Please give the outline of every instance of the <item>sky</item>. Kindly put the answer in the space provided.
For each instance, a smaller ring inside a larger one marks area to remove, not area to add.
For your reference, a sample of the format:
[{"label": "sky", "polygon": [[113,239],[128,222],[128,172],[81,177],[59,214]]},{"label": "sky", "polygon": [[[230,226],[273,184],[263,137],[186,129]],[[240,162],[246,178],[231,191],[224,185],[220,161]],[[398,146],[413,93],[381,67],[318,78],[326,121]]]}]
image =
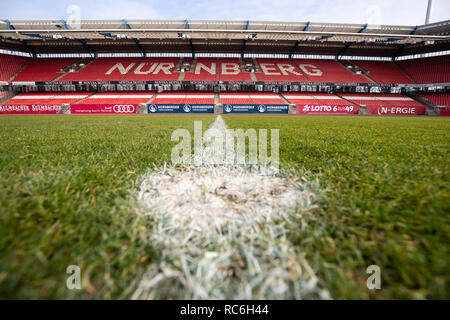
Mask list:
[{"label": "sky", "polygon": [[[78,15],[82,20],[95,19],[171,19],[210,20],[296,21],[300,22],[353,23],[364,24],[419,25],[424,24],[428,0],[79,0],[0,0],[0,19],[18,20],[61,19],[71,20]],[[435,22],[450,19],[450,0],[434,0],[434,6],[431,22]]]}]

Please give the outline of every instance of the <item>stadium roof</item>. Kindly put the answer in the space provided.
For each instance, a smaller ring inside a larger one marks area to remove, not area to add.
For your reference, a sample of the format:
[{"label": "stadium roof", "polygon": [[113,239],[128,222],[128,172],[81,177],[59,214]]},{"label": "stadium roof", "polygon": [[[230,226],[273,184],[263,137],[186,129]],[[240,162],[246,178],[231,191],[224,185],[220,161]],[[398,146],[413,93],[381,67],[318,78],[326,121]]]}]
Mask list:
[{"label": "stadium roof", "polygon": [[374,25],[301,22],[228,21],[174,20],[88,20],[79,22],[58,20],[22,21],[0,20],[0,49],[36,53],[109,53],[113,52],[128,53],[142,52],[151,53],[219,53],[282,54],[307,54],[361,56],[375,56],[392,57],[402,55],[409,55],[448,50],[450,49],[450,20],[418,26]]}]

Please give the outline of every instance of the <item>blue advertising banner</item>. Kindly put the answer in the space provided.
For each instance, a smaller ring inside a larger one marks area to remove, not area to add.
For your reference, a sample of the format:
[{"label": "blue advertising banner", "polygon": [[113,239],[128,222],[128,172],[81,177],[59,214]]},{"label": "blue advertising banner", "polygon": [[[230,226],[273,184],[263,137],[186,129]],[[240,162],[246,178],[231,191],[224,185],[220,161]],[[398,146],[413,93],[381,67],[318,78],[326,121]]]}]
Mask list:
[{"label": "blue advertising banner", "polygon": [[256,105],[244,104],[240,105],[236,104],[223,104],[223,113],[247,113],[270,114],[288,114],[288,105],[274,105],[264,104]]},{"label": "blue advertising banner", "polygon": [[155,113],[214,113],[214,104],[148,104],[148,114]]}]

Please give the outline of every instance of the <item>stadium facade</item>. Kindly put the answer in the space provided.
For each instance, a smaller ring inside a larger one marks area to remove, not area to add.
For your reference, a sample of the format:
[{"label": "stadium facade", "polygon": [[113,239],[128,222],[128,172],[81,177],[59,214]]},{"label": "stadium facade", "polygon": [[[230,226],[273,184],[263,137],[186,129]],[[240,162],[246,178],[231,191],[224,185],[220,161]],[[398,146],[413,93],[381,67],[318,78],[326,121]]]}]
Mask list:
[{"label": "stadium facade", "polygon": [[401,115],[449,115],[450,103],[450,20],[419,26],[401,26],[316,23],[306,22],[140,20],[61,21],[16,21],[2,20],[0,24],[0,86],[0,114],[59,113],[171,113],[342,114]]}]

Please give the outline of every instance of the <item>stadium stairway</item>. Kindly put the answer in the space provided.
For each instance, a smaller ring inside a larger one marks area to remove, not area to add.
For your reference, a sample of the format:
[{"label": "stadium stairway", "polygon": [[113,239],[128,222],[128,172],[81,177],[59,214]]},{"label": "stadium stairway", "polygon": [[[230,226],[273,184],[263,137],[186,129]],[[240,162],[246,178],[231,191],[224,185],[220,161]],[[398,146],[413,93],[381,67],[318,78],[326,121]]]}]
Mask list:
[{"label": "stadium stairway", "polygon": [[155,93],[150,99],[146,101],[146,105],[147,104],[153,103],[151,102],[156,99],[156,98],[159,94],[159,92],[155,92]]},{"label": "stadium stairway", "polygon": [[84,63],[84,66],[80,67],[81,68],[76,69],[76,72],[79,72],[85,68],[90,64],[95,61],[95,59],[91,59],[81,58],[81,59],[77,61],[65,68],[66,69],[65,72],[53,80],[51,81],[58,81],[63,77],[69,73],[71,73],[67,70],[69,70],[74,66],[79,66],[79,64]]},{"label": "stadium stairway", "polygon": [[358,114],[361,115],[367,115],[369,114],[368,111],[366,107],[362,107],[361,105],[348,99],[347,99],[342,95],[341,95],[334,93],[334,95],[350,103],[350,104],[358,106],[359,109]]},{"label": "stadium stairway", "polygon": [[54,79],[51,81],[58,81],[67,74],[68,74],[70,69],[75,66],[82,62],[83,60],[84,59],[79,59],[81,60],[78,60],[66,67],[62,73]]},{"label": "stadium stairway", "polygon": [[216,81],[219,81],[220,72],[220,68],[219,59],[217,56],[216,64],[217,68],[216,77]]},{"label": "stadium stairway", "polygon": [[134,72],[140,64],[140,63],[144,61],[145,58],[144,57],[140,57],[142,58],[132,67],[130,71],[123,76],[121,80],[118,81],[123,81],[127,80],[128,77],[133,75]]},{"label": "stadium stairway", "polygon": [[87,96],[86,97],[76,101],[71,104],[77,104],[91,97],[97,93],[98,92],[93,92]]},{"label": "stadium stairway", "polygon": [[297,62],[293,59],[294,60],[289,60],[296,66],[297,70],[298,71],[303,75],[304,75],[306,79],[308,79],[309,82],[314,82],[309,76],[309,75],[302,71]]},{"label": "stadium stairway", "polygon": [[244,62],[242,58],[239,58],[239,62],[241,70],[243,71],[247,70],[245,68],[245,66]]},{"label": "stadium stairway", "polygon": [[183,65],[184,59],[184,57],[183,57],[179,58],[179,59],[176,65],[175,66],[174,71],[176,72],[180,72],[181,69]]},{"label": "stadium stairway", "polygon": [[252,58],[253,65],[255,68],[255,73],[257,72],[261,72],[261,69],[259,64],[256,58]]},{"label": "stadium stairway", "polygon": [[61,109],[58,113],[59,114],[71,114],[71,110],[70,105],[63,105]]},{"label": "stadium stairway", "polygon": [[350,72],[354,74],[358,74],[353,71],[356,70],[360,70],[361,72],[360,76],[361,75],[368,80],[368,83],[379,83],[373,79],[373,78],[369,76],[369,72],[354,62],[349,60],[345,62],[352,66],[352,67],[350,70],[342,61],[338,60],[337,62],[340,64]]},{"label": "stadium stairway", "polygon": [[185,76],[185,73],[187,72],[181,72],[180,71],[179,76],[177,80],[178,81],[183,81]]},{"label": "stadium stairway", "polygon": [[394,63],[401,71],[413,84],[416,84],[417,83],[411,75],[396,61],[393,61]]},{"label": "stadium stairway", "polygon": [[423,98],[418,95],[412,93],[406,92],[404,94],[426,107],[426,115],[435,116],[436,116],[440,115],[440,111],[439,108],[427,100]]},{"label": "stadium stairway", "polygon": [[[246,70],[245,64],[243,59],[241,58],[239,58],[239,62],[241,70],[244,71]],[[256,82],[257,80],[256,76],[254,72],[250,72],[250,76],[252,81]],[[256,72],[256,68],[255,66],[255,70]]]},{"label": "stadium stairway", "polygon": [[278,92],[279,93],[277,93],[280,98],[287,104],[289,104],[287,105],[293,104],[285,98],[282,94]]},{"label": "stadium stairway", "polygon": [[1,104],[6,101],[14,97],[16,95],[12,92],[5,92],[5,95],[1,97],[3,98],[0,99],[0,104]]},{"label": "stadium stairway", "polygon": [[195,59],[192,59],[190,67],[190,70],[187,72],[194,72],[198,59],[197,61],[197,57],[193,58]]},{"label": "stadium stairway", "polygon": [[179,76],[177,80],[178,81],[183,81],[185,76],[185,72],[181,72],[181,69],[183,65],[184,59],[182,56],[178,61],[176,65],[175,66],[174,70],[175,72],[179,72]]},{"label": "stadium stairway", "polygon": [[217,92],[215,94],[214,100],[214,104],[216,105],[220,105],[220,94],[221,93]]},{"label": "stadium stairway", "polygon": [[29,59],[29,61],[28,61],[19,68],[15,74],[11,76],[8,80],[8,82],[12,82],[15,77],[24,70],[24,68],[28,66],[33,60],[34,59]]}]

